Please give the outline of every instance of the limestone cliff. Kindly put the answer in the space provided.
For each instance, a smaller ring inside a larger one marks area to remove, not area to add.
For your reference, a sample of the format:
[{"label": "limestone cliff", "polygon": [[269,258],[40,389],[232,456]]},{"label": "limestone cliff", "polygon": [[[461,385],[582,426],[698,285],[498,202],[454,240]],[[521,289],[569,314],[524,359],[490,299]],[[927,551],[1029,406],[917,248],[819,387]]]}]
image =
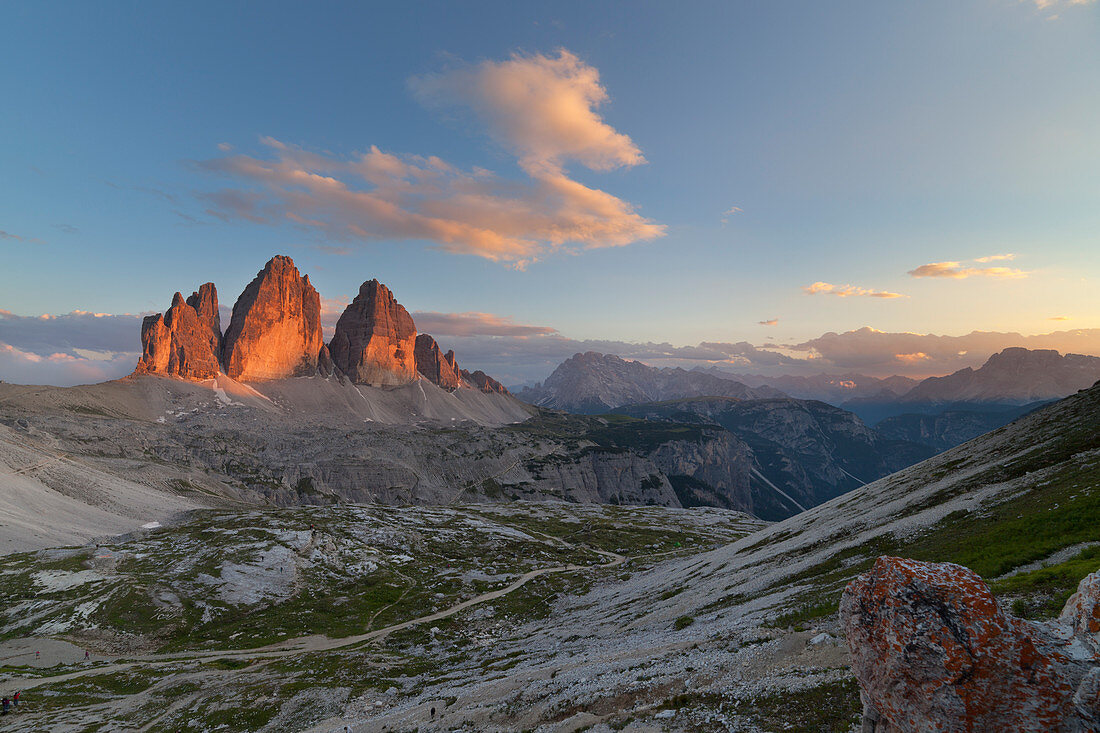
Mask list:
[{"label": "limestone cliff", "polygon": [[306,276],[301,276],[290,257],[276,256],[269,261],[265,267],[245,289],[234,306],[231,321],[224,338],[223,363],[227,376],[243,381],[262,381],[325,373],[329,358],[322,337],[319,294]]},{"label": "limestone cliff", "polygon": [[[146,317],[143,322],[141,335],[143,354],[134,372],[141,374],[159,374],[177,376],[188,379],[203,380],[216,377],[219,371],[219,363],[216,345],[220,338],[220,332],[212,330],[216,327],[192,306],[185,302],[181,293],[176,292],[171,308],[165,313]],[[216,303],[216,294],[211,283],[200,288]]]},{"label": "limestone cliff", "polygon": [[372,279],[361,286],[358,294],[339,319],[329,348],[335,367],[355,383],[382,386],[404,385],[417,379],[415,323],[405,308],[399,304],[386,286]]},{"label": "limestone cliff", "polygon": [[415,346],[415,359],[418,372],[425,378],[444,389],[452,392],[459,387],[461,382],[461,376],[455,364],[453,351],[449,351],[447,355],[443,355],[434,338],[427,334],[420,334],[416,337]]}]

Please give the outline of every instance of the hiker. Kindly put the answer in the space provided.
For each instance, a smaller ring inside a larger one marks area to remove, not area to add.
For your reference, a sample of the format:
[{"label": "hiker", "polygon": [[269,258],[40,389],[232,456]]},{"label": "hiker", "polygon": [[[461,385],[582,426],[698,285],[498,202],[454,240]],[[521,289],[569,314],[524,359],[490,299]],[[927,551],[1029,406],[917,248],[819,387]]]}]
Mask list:
[{"label": "hiker", "polygon": [[20,691],[16,691],[13,696],[12,703],[13,707],[19,706],[18,705],[21,693]]},{"label": "hiker", "polygon": [[38,651],[35,652],[35,657],[36,661],[39,660],[40,656],[40,652]]},{"label": "hiker", "polygon": [[10,700],[6,697],[2,697],[2,710],[0,710],[0,714],[5,715],[9,714],[10,708]]},{"label": "hiker", "polygon": [[90,652],[87,650],[85,650],[85,654],[84,659],[85,661],[89,661],[90,657]]},{"label": "hiker", "polygon": [[436,708],[432,707],[430,711],[431,717],[434,720],[436,713]]}]

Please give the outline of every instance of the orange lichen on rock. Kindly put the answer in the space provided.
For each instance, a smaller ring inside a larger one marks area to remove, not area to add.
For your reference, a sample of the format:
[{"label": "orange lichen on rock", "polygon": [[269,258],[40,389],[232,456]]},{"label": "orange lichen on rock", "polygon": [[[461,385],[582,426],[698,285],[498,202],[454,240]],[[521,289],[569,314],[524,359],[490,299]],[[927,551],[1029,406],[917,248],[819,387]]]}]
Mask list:
[{"label": "orange lichen on rock", "polygon": [[1080,707],[1097,696],[1081,685],[1098,663],[1095,632],[1074,635],[1075,627],[1093,628],[1100,592],[1096,574],[1086,578],[1063,616],[1066,623],[1060,628],[1015,618],[1003,612],[984,581],[969,569],[953,564],[939,564],[881,556],[871,570],[852,581],[844,591],[839,612],[851,652],[852,668],[862,688],[865,731],[1022,731],[1075,730],[1091,712]]}]

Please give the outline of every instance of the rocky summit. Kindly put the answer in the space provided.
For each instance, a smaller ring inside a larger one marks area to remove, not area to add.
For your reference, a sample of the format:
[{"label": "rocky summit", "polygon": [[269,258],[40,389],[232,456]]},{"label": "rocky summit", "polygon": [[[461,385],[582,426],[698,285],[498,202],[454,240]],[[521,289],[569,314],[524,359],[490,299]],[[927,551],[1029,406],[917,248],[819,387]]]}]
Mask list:
[{"label": "rocky summit", "polygon": [[483,372],[459,370],[453,350],[443,353],[433,336],[417,333],[414,320],[386,286],[374,279],[364,282],[355,298],[340,317],[331,344],[323,343],[319,293],[288,256],[274,256],[243,291],[233,308],[231,322],[223,337],[215,284],[205,283],[185,301],[178,292],[169,311],[145,318],[142,328],[143,353],[134,374],[168,376],[197,381],[211,380],[223,374],[239,382],[265,382],[305,376],[337,376],[354,384],[391,387],[409,384],[422,377],[450,393],[461,388],[475,389],[487,394],[509,394],[502,384]]},{"label": "rocky summit", "polygon": [[881,557],[870,571],[850,582],[840,603],[840,617],[852,655],[852,669],[863,691],[865,732],[890,733],[897,731],[1011,731],[1098,730],[1100,665],[1097,611],[1100,606],[1100,574],[1087,575],[1057,622],[1035,623],[1003,613],[987,584],[975,573],[960,565]]},{"label": "rocky summit", "polygon": [[223,359],[226,375],[244,381],[261,381],[316,374],[319,365],[327,362],[321,331],[319,294],[306,276],[301,276],[290,257],[276,256],[269,261],[265,267],[245,289],[234,306],[231,322],[225,334]]},{"label": "rocky summit", "polygon": [[[220,331],[214,333],[210,319],[204,317],[177,292],[174,297],[172,305],[166,313],[148,316],[143,320],[141,336],[143,353],[136,369],[136,373],[169,375],[200,380],[214,378],[219,372],[219,357],[216,345],[220,340]],[[216,303],[216,294],[212,283],[201,288]]]},{"label": "rocky summit", "polygon": [[373,279],[362,284],[357,295],[338,320],[330,348],[334,363],[339,370],[355,383],[388,386],[405,384],[416,380],[418,374],[415,354],[416,328],[412,318],[404,307],[400,305],[386,286]]},{"label": "rocky summit", "polygon": [[424,377],[438,386],[449,391],[457,389],[461,383],[461,375],[456,365],[453,351],[449,351],[446,355],[442,354],[434,338],[427,334],[418,334],[415,341],[415,361],[418,372]]}]

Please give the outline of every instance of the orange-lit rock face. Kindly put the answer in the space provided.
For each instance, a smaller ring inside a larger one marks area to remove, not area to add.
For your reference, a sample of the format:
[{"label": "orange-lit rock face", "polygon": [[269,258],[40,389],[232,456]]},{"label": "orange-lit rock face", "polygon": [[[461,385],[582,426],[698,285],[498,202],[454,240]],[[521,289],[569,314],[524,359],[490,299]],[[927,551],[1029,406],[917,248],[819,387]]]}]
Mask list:
[{"label": "orange-lit rock face", "polygon": [[453,350],[443,355],[433,337],[427,334],[420,334],[416,337],[415,346],[415,359],[418,372],[426,378],[442,388],[452,392],[460,386],[461,379],[460,374],[455,364]]},{"label": "orange-lit rock face", "polygon": [[[863,690],[865,731],[1032,731],[1077,730],[1089,713],[1075,703],[1074,697],[1096,698],[1096,685],[1085,684],[1097,665],[1095,638],[1071,645],[1071,625],[1088,627],[1089,620],[1071,621],[1064,631],[1005,615],[981,578],[962,566],[883,557],[869,571],[850,582],[841,600],[840,616],[851,652],[852,668]],[[1097,602],[1096,593],[1078,605],[1092,612]],[[1084,581],[1078,597],[1088,596]]]},{"label": "orange-lit rock face", "polygon": [[[495,393],[505,395],[510,395],[508,391],[501,383],[479,370],[472,373],[462,368],[460,372],[463,381],[485,393]],[[453,351],[449,353],[453,360]]]},{"label": "orange-lit rock face", "polygon": [[329,348],[334,365],[355,383],[382,385],[399,385],[415,381],[417,377],[415,352],[416,332],[413,320],[404,307],[397,303],[389,289],[376,280],[364,282],[357,296],[341,315]]},{"label": "orange-lit rock face", "polygon": [[276,256],[269,261],[265,267],[245,289],[234,306],[231,321],[224,338],[223,359],[226,375],[243,381],[260,381],[317,374],[319,361],[326,362],[320,319],[320,298],[307,276],[302,277],[290,257]]},{"label": "orange-lit rock face", "polygon": [[[172,375],[189,379],[202,380],[216,377],[219,372],[219,363],[216,345],[220,338],[220,333],[213,332],[211,323],[186,302],[180,293],[176,293],[171,307],[166,313],[146,317],[143,322],[141,335],[143,354],[136,368],[136,373]],[[209,283],[209,296],[216,302],[216,294]]]},{"label": "orange-lit rock face", "polygon": [[220,356],[222,348],[222,331],[220,321],[219,307],[216,289],[214,283],[205,283],[186,300],[187,305],[191,306],[196,312],[200,321],[208,326],[210,333],[210,342],[212,351]]}]

